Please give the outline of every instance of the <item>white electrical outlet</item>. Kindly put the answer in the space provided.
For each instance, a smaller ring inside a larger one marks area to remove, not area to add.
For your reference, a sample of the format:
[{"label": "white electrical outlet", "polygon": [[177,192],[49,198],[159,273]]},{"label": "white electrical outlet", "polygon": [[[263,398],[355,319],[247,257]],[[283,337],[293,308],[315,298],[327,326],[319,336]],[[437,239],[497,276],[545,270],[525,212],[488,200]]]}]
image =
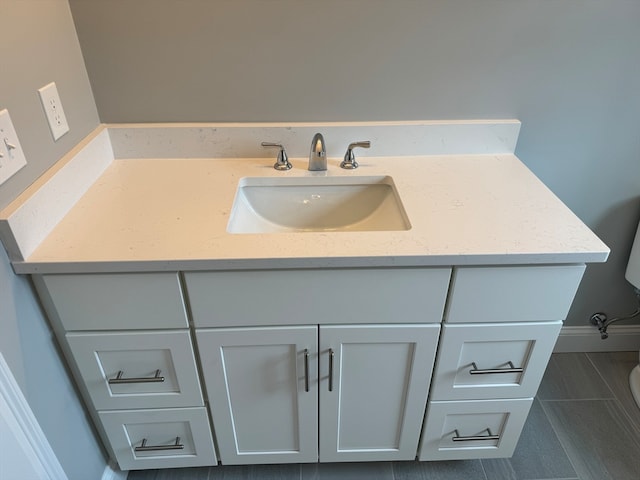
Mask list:
[{"label": "white electrical outlet", "polygon": [[40,97],[53,137],[56,141],[62,136],[69,131],[69,128],[60,99],[55,82],[52,82],[38,90]]},{"label": "white electrical outlet", "polygon": [[2,184],[19,170],[27,164],[26,160],[21,146],[7,109],[0,110],[0,184]]}]

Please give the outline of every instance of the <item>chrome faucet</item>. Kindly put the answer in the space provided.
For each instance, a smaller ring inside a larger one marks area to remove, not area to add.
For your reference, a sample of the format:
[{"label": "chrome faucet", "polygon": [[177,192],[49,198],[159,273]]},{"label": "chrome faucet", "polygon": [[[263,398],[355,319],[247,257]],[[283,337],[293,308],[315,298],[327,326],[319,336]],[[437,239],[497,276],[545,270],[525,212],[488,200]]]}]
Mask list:
[{"label": "chrome faucet", "polygon": [[327,171],[327,163],[325,143],[322,134],[316,133],[313,138],[310,149],[308,169],[310,171]]},{"label": "chrome faucet", "polygon": [[357,142],[354,142],[349,145],[343,160],[340,164],[340,167],[344,169],[356,169],[359,165],[356,160],[353,151],[353,149],[357,147],[366,148],[370,148],[371,141],[361,141]]},{"label": "chrome faucet", "polygon": [[291,169],[293,165],[289,161],[285,149],[283,145],[279,143],[263,142],[260,144],[264,147],[277,147],[281,149],[278,154],[276,163],[274,164],[273,168],[280,171],[285,171]]}]

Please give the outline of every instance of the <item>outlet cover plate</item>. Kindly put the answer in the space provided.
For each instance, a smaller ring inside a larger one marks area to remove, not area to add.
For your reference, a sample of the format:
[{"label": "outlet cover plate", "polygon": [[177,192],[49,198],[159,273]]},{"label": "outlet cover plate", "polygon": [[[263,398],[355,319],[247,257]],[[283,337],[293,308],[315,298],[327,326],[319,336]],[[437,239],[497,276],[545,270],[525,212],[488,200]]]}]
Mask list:
[{"label": "outlet cover plate", "polygon": [[47,86],[41,87],[38,92],[55,142],[62,136],[69,131],[69,127],[66,118],[60,99],[55,82],[51,82]]},{"label": "outlet cover plate", "polygon": [[0,110],[0,185],[4,182],[27,164],[26,159],[7,109]]}]

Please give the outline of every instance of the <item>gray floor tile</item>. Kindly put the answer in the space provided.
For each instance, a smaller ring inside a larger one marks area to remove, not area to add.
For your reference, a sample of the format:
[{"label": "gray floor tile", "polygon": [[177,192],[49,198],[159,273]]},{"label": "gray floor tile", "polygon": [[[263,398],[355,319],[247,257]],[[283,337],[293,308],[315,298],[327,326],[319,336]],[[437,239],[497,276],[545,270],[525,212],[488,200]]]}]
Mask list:
[{"label": "gray floor tile", "polygon": [[581,480],[638,480],[640,469],[640,443],[633,428],[628,424],[627,418],[616,400],[584,400],[580,401],[546,401],[541,403],[557,435]]},{"label": "gray floor tile", "polygon": [[195,467],[193,468],[178,468],[172,469],[150,470],[130,471],[127,480],[208,480],[209,476],[209,467]]},{"label": "gray floor tile", "polygon": [[127,476],[127,480],[155,480],[157,473],[161,470],[139,470],[137,471],[129,471]]},{"label": "gray floor tile", "polygon": [[209,476],[209,467],[200,467],[196,468],[173,469],[160,470],[154,480],[208,480]]},{"label": "gray floor tile", "polygon": [[443,461],[421,462],[395,462],[393,466],[394,480],[487,480],[480,461],[478,460],[462,460],[460,461]]},{"label": "gray floor tile", "polygon": [[520,480],[520,478],[514,469],[509,459],[483,459],[482,464],[487,478],[493,480]]},{"label": "gray floor tile", "polygon": [[570,353],[568,354],[554,354],[551,358],[538,392],[538,397],[543,400],[590,399],[604,399],[613,398],[613,394],[584,353]]},{"label": "gray floor tile", "polygon": [[502,459],[491,459],[481,460],[488,479],[497,480],[533,480],[567,478],[577,478],[577,475],[555,433],[539,401],[535,400],[533,404],[516,449],[512,458]]},{"label": "gray floor tile", "polygon": [[300,464],[278,464],[276,465],[258,465],[236,466],[225,466],[211,467],[208,480],[300,480],[301,476]]},{"label": "gray floor tile", "polygon": [[633,399],[629,385],[629,375],[631,371],[638,363],[638,351],[632,352],[611,352],[589,353],[587,355],[589,359],[617,398],[633,425],[640,434],[640,409]]},{"label": "gray floor tile", "polygon": [[392,467],[390,462],[372,462],[370,463],[339,463],[307,464],[302,466],[302,480],[393,480],[393,476]]}]

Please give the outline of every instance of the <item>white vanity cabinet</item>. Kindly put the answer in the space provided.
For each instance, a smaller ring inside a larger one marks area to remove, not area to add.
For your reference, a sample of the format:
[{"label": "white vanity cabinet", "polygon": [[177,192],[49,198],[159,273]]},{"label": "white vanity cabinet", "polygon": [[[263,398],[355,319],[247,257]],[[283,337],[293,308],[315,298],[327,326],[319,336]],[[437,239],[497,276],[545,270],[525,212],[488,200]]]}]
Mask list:
[{"label": "white vanity cabinet", "polygon": [[196,331],[196,337],[222,464],[394,460],[412,460],[416,454],[450,276],[450,268],[363,268],[359,269],[316,269],[213,272],[186,272],[184,277]]},{"label": "white vanity cabinet", "polygon": [[41,275],[32,277],[58,339],[67,357],[96,424],[110,453],[122,469],[166,468],[217,464],[207,409],[204,402],[178,274],[173,273],[127,274]]},{"label": "white vanity cabinet", "polygon": [[440,328],[439,324],[423,325],[357,325],[196,329],[196,335],[222,463],[226,464],[392,460],[411,460],[415,458]]},{"label": "white vanity cabinet", "polygon": [[122,469],[161,468],[217,464],[214,436],[222,464],[239,464],[414,460],[508,457],[512,454],[561,327],[583,273],[585,265],[487,267],[382,268],[202,271],[178,273],[35,275],[33,280],[107,447]]},{"label": "white vanity cabinet", "polygon": [[512,455],[561,328],[585,269],[584,265],[542,266],[466,267],[454,270],[437,359],[418,458],[422,460],[437,460],[508,457]]}]

